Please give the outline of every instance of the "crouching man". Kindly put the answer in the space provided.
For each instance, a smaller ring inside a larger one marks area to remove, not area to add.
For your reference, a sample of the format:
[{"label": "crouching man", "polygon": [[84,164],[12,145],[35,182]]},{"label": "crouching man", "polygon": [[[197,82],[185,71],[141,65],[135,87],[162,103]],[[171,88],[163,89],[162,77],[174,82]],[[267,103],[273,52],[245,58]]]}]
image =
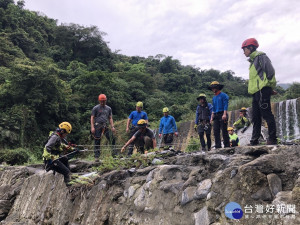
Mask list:
[{"label": "crouching man", "polygon": [[122,147],[121,152],[124,152],[127,146],[128,146],[132,143],[134,143],[136,147],[137,145],[138,151],[142,154],[146,153],[145,152],[145,147],[148,151],[151,148],[156,148],[156,140],[153,132],[148,128],[147,127],[147,123],[144,119],[140,119],[137,124],[138,131],[128,140],[126,144]]}]

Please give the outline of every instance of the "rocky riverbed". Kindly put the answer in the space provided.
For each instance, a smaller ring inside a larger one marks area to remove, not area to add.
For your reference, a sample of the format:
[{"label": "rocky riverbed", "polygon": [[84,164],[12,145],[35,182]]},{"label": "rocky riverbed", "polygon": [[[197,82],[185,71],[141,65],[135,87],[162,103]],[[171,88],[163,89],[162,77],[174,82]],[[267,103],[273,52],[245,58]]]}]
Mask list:
[{"label": "rocky riverbed", "polygon": [[[151,166],[140,168],[132,168],[101,173],[92,183],[66,187],[60,174],[53,175],[51,171],[46,174],[40,165],[18,167],[0,166],[0,216],[1,224],[71,224],[134,225],[151,225],[156,224],[169,225],[249,224],[300,224],[300,178],[299,174],[300,162],[300,145],[293,146],[265,146],[228,148],[212,151],[202,155],[201,152],[183,153],[176,151],[165,151],[159,154],[153,153],[156,159]],[[92,171],[92,167],[98,166],[90,162],[76,160],[71,162],[72,172],[87,173]],[[239,204],[243,213],[241,219],[230,219],[224,210],[231,201]]]}]

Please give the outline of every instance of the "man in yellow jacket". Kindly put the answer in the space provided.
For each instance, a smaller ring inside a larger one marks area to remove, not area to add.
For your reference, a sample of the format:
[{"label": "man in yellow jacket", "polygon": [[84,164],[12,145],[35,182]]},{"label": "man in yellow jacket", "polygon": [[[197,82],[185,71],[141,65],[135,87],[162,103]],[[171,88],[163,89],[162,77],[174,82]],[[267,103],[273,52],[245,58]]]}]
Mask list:
[{"label": "man in yellow jacket", "polygon": [[267,121],[269,137],[266,144],[277,145],[276,129],[276,125],[273,113],[272,115],[270,100],[271,95],[276,93],[274,89],[276,85],[275,71],[270,60],[265,53],[255,50],[260,46],[255,38],[249,38],[242,43],[242,48],[246,57],[249,57],[250,66],[249,71],[249,76],[248,93],[252,95],[252,116],[253,130],[250,145],[257,145],[259,144],[258,140],[261,133],[261,129],[262,117]]},{"label": "man in yellow jacket", "polygon": [[50,134],[47,142],[44,148],[43,154],[43,158],[45,165],[46,171],[52,170],[57,172],[63,175],[64,177],[64,182],[65,182],[68,187],[69,185],[70,177],[71,173],[68,161],[68,156],[60,157],[64,150],[73,150],[73,148],[67,144],[65,139],[67,135],[71,133],[72,127],[70,123],[66,122],[62,122],[59,126],[56,131],[50,132]]},{"label": "man in yellow jacket", "polygon": [[236,133],[239,129],[242,129],[242,131],[240,132],[244,133],[250,124],[250,121],[247,114],[247,109],[244,107],[243,106],[240,110],[239,116],[238,120],[234,122],[233,127],[235,130]]}]

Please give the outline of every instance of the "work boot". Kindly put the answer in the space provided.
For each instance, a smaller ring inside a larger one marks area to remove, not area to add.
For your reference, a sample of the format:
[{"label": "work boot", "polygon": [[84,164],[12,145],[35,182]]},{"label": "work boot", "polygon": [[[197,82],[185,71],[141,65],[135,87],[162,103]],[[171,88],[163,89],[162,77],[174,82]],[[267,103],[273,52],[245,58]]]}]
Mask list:
[{"label": "work boot", "polygon": [[250,140],[250,144],[247,145],[250,146],[254,146],[259,145],[259,144],[258,140]]},{"label": "work boot", "polygon": [[67,187],[72,185],[70,184],[71,178],[70,180],[71,173],[68,174],[64,176],[64,181]]},{"label": "work boot", "polygon": [[273,140],[269,139],[267,141],[267,145],[277,145],[277,140]]}]

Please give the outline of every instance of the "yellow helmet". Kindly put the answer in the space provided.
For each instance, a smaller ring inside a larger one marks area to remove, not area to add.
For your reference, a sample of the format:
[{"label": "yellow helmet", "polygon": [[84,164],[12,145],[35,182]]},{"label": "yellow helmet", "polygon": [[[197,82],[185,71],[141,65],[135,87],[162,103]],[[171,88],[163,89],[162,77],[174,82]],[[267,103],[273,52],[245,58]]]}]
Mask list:
[{"label": "yellow helmet", "polygon": [[163,109],[163,113],[169,112],[169,111],[168,107],[164,107]]},{"label": "yellow helmet", "polygon": [[240,110],[240,112],[246,112],[248,110],[244,107],[243,106]]},{"label": "yellow helmet", "polygon": [[218,81],[215,81],[211,82],[210,87],[209,85],[208,89],[211,90],[214,88],[221,90],[223,89],[224,85],[220,84]]},{"label": "yellow helmet", "polygon": [[206,95],[203,93],[199,94],[199,96],[197,98],[198,101],[200,98],[206,98]]},{"label": "yellow helmet", "polygon": [[139,107],[143,108],[143,102],[139,101],[136,103],[136,107]]},{"label": "yellow helmet", "polygon": [[138,127],[146,127],[147,125],[147,124],[146,120],[142,119],[140,119],[137,124]]},{"label": "yellow helmet", "polygon": [[61,122],[63,123],[59,124],[59,128],[62,129],[64,129],[67,133],[71,133],[72,127],[70,123],[68,122]]},{"label": "yellow helmet", "polygon": [[217,81],[213,81],[213,83],[212,81],[210,85],[217,85],[221,84]]},{"label": "yellow helmet", "polygon": [[228,127],[227,131],[231,131],[234,130],[233,127]]}]

